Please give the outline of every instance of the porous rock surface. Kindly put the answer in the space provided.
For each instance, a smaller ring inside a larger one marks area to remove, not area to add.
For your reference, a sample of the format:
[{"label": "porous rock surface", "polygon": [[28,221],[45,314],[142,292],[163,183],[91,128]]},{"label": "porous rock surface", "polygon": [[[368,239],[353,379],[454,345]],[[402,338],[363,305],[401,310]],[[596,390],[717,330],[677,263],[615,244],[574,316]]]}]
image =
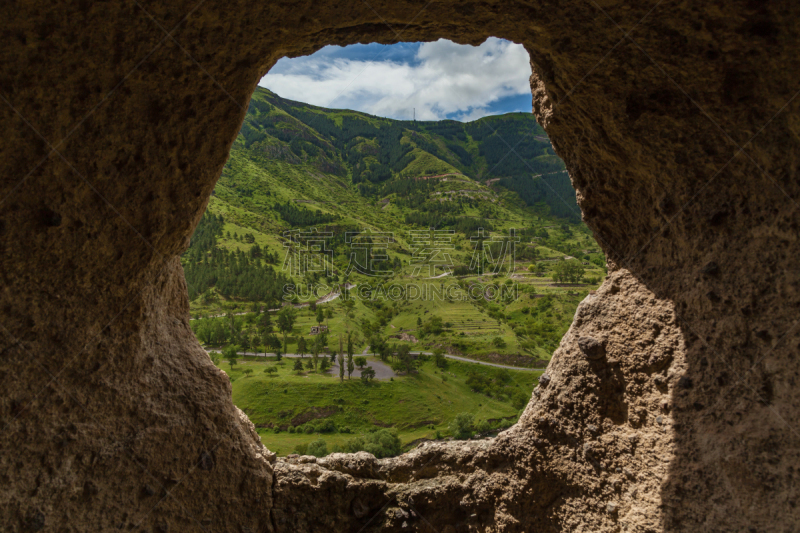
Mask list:
[{"label": "porous rock surface", "polygon": [[[373,531],[425,530],[429,523],[443,531],[510,531],[607,530],[646,531],[658,528],[662,520],[660,492],[675,452],[671,397],[686,369],[683,338],[671,304],[657,298],[625,270],[612,274],[602,288],[579,305],[574,322],[548,368],[550,383],[537,388],[519,423],[495,438],[471,441],[427,442],[401,457],[377,460],[368,453],[336,454],[320,459],[306,457],[279,459],[275,471],[274,508],[276,526],[283,531],[320,531],[328,528]],[[602,339],[607,348],[604,359],[587,359],[578,344],[586,333]]]},{"label": "porous rock surface", "polygon": [[[108,2],[10,1],[0,4],[0,132],[0,378],[3,390],[0,406],[0,529],[7,531],[353,531],[379,529],[458,531],[793,531],[799,522],[797,471],[800,460],[798,370],[800,283],[798,224],[800,20],[798,2],[475,1],[259,2],[237,0]],[[258,79],[281,57],[308,54],[327,44],[448,39],[476,45],[491,35],[522,43],[531,55],[534,111],[570,172],[584,216],[617,272],[585,301],[519,424],[491,441],[428,444],[392,460],[333,456],[322,461],[278,460],[260,445],[249,421],[231,404],[229,387],[188,329],[187,291],[178,259],[205,207]]]}]

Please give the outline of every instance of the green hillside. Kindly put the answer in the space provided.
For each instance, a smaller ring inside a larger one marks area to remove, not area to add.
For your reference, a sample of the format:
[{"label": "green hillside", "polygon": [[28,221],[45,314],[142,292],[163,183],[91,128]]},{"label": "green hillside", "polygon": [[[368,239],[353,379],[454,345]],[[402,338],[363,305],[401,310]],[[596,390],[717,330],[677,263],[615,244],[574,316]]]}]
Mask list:
[{"label": "green hillside", "polygon": [[[485,420],[511,420],[524,402],[518,394],[492,393],[494,405],[476,398],[474,387],[460,386],[471,372],[488,373],[487,366],[465,371],[442,392],[445,382],[434,376],[443,369],[402,354],[409,351],[433,352],[517,367],[543,368],[572,320],[577,305],[605,276],[605,259],[579,215],[571,182],[545,135],[531,115],[519,113],[489,117],[469,123],[396,121],[347,110],[328,110],[284,99],[265,89],[258,89],[203,217],[183,258],[195,333],[207,347],[243,351],[302,353],[337,351],[339,339],[349,335],[355,354],[367,350],[396,370],[394,381],[349,386],[336,396],[337,381],[321,368],[296,373],[290,363],[269,377],[237,376],[241,366],[231,367],[223,356],[217,363],[235,379],[234,401],[251,415],[267,443],[287,453],[296,445],[308,444],[315,433],[288,431],[295,426],[275,414],[292,412],[294,420],[321,409],[335,426],[365,432],[371,427],[394,427],[404,445],[416,439],[451,434],[448,424],[460,408],[443,409],[432,419],[427,408],[398,410],[378,401],[371,409],[351,408],[352,417],[343,417],[340,404],[321,405],[332,398],[355,403],[355,396],[379,389],[399,397],[421,386],[465,409],[493,405]],[[515,378],[529,397],[532,372]],[[352,436],[347,432],[327,440],[346,446]],[[282,396],[268,388],[278,382],[288,384]],[[288,323],[276,310],[292,308],[294,316]],[[310,333],[319,323],[329,328],[322,336]]]}]

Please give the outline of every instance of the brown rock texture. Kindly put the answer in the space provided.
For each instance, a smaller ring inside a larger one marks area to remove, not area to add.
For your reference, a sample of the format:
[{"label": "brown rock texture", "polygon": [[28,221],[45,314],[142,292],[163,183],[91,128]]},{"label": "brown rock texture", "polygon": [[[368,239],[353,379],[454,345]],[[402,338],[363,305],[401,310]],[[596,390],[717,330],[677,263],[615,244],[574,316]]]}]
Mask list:
[{"label": "brown rock texture", "polygon": [[[800,440],[798,381],[800,249],[798,245],[800,132],[800,4],[795,2],[471,1],[404,2],[78,1],[11,0],[0,5],[0,132],[0,378],[3,390],[0,406],[0,528],[5,531],[354,531],[376,529],[459,531],[793,531],[799,522],[797,470]],[[426,445],[396,459],[375,461],[363,456],[299,463],[278,461],[258,443],[251,424],[230,402],[230,388],[195,341],[188,327],[187,291],[177,256],[184,250],[226,160],[256,81],[281,57],[308,54],[327,44],[447,39],[476,45],[491,35],[523,43],[531,55],[534,111],[569,168],[585,218],[618,271],[584,303],[548,370],[549,381],[533,398],[519,424],[494,440]]]},{"label": "brown rock texture", "polygon": [[[686,367],[683,335],[671,304],[656,297],[625,270],[612,274],[602,288],[579,305],[573,326],[565,336],[547,371],[550,380],[543,380],[517,425],[493,439],[466,442],[426,443],[398,458],[378,460],[366,453],[279,459],[275,470],[274,509],[277,531],[319,531],[327,529],[377,531],[437,530],[476,531],[650,531],[660,529],[664,520],[661,490],[669,475],[669,466],[676,457],[676,432],[671,398],[679,392]],[[587,358],[579,345],[590,334],[607,348],[603,358]]]}]

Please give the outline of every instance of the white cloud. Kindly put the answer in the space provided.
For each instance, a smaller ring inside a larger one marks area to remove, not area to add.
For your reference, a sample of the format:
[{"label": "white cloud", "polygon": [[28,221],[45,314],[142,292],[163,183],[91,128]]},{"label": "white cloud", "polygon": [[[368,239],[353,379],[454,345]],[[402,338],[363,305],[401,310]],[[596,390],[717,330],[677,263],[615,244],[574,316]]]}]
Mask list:
[{"label": "white cloud", "polygon": [[409,120],[415,107],[418,120],[437,120],[450,116],[462,120],[472,120],[490,113],[486,106],[503,98],[530,93],[529,78],[531,74],[528,54],[521,45],[491,37],[478,47],[457,44],[446,40],[420,44],[415,53],[403,61],[374,59],[350,59],[343,53],[332,55],[324,52],[293,60],[284,58],[259,84],[287,98],[325,107],[357,109],[371,114]]}]

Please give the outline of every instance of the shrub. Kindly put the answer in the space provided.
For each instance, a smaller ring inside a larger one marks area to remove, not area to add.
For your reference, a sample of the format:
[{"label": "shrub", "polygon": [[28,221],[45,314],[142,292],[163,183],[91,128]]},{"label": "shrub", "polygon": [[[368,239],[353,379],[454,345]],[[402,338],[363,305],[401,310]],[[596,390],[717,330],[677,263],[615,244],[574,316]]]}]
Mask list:
[{"label": "shrub", "polygon": [[329,419],[326,419],[315,424],[315,428],[316,432],[323,433],[332,433],[337,431],[337,428],[333,421]]},{"label": "shrub", "polygon": [[506,343],[501,337],[497,336],[492,339],[492,343],[495,347],[500,348],[504,348],[506,347]]},{"label": "shrub", "polygon": [[441,348],[436,348],[433,352],[434,361],[436,366],[441,369],[447,369],[447,361],[444,352]]},{"label": "shrub", "polygon": [[306,455],[307,453],[308,448],[308,444],[297,444],[294,451],[298,454],[301,455]]},{"label": "shrub", "polygon": [[490,423],[486,420],[480,420],[475,426],[475,431],[480,434],[488,433],[492,428]]},{"label": "shrub", "polygon": [[365,451],[379,458],[389,457],[398,455],[401,451],[401,442],[394,429],[381,429],[357,437],[349,440],[342,447],[343,451],[351,453],[359,451]]},{"label": "shrub", "polygon": [[365,382],[368,382],[375,377],[375,371],[371,367],[367,367],[361,371],[361,380]]},{"label": "shrub", "polygon": [[249,368],[248,368],[244,370],[244,374],[249,377],[253,372],[253,369]]},{"label": "shrub", "polygon": [[527,405],[529,398],[528,396],[520,391],[516,391],[512,394],[511,401],[512,407],[519,410],[523,408]]},{"label": "shrub", "polygon": [[321,439],[316,440],[311,442],[308,446],[306,452],[309,455],[313,455],[317,457],[323,457],[328,455],[327,445],[325,441]]},{"label": "shrub", "polygon": [[472,414],[468,413],[460,413],[452,420],[448,428],[456,439],[467,439],[473,435],[473,426],[474,418]]}]

